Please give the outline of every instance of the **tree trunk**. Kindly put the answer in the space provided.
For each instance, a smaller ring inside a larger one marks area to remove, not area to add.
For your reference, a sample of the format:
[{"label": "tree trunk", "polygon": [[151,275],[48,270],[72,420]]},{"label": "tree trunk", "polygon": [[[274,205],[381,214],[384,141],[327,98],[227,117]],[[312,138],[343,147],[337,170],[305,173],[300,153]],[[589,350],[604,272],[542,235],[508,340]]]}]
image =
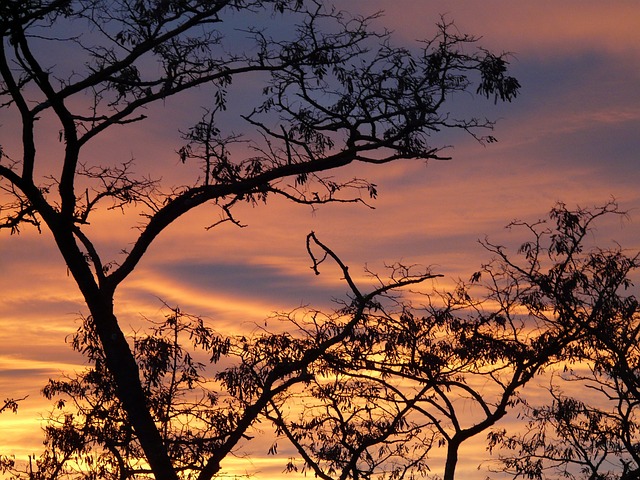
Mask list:
[{"label": "tree trunk", "polygon": [[136,360],[113,311],[114,286],[99,286],[96,281],[83,254],[76,244],[71,228],[50,211],[44,217],[52,232],[62,255],[84,298],[104,352],[106,367],[113,376],[118,397],[137,436],[152,471],[157,480],[178,480],[178,476],[170,460],[166,447],[147,405],[147,401],[142,385]]},{"label": "tree trunk", "polygon": [[458,453],[460,442],[455,440],[456,439],[451,439],[448,444],[447,454],[444,473],[443,480],[454,480],[455,474],[455,470],[457,465],[458,457]]},{"label": "tree trunk", "polygon": [[112,303],[110,299],[100,309],[90,304],[90,309],[94,323],[105,353],[106,365],[115,380],[118,396],[121,401],[146,456],[154,475],[157,480],[177,480],[178,478],[169,458],[166,447],[154,421],[147,407],[147,403],[140,379],[139,370],[131,349],[112,311]]}]

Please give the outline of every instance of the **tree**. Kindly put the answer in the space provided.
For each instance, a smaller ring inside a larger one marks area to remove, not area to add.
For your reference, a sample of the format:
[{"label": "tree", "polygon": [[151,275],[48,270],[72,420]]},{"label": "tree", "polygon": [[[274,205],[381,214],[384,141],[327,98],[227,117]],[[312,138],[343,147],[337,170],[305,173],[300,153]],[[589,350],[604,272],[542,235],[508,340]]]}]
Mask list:
[{"label": "tree", "polygon": [[[25,225],[49,229],[87,305],[87,331],[97,339],[97,350],[113,383],[113,392],[132,426],[153,476],[172,480],[179,476],[168,444],[152,412],[139,365],[115,314],[114,297],[117,288],[131,274],[155,239],[182,215],[208,202],[219,207],[225,221],[235,221],[231,208],[240,201],[263,202],[275,194],[306,205],[340,201],[365,201],[357,192],[376,196],[375,184],[359,179],[336,182],[322,174],[355,162],[381,164],[400,159],[442,158],[439,148],[429,136],[443,128],[460,128],[483,140],[478,132],[493,124],[473,118],[451,120],[442,108],[452,95],[470,90],[474,81],[479,95],[510,102],[519,89],[518,81],[508,75],[506,58],[480,49],[467,53],[476,39],[453,32],[448,23],[440,22],[438,34],[417,52],[392,46],[388,34],[372,32],[369,25],[376,17],[354,17],[316,0],[189,0],[170,2],[162,0],[7,0],[0,7],[0,67],[2,104],[22,126],[20,154],[4,148],[0,160],[0,184],[4,194],[0,225],[16,234]],[[93,141],[118,126],[131,128],[146,119],[145,108],[205,85],[212,89],[213,102],[200,122],[184,133],[186,144],[177,152],[183,163],[196,166],[197,177],[187,186],[163,185],[156,179],[135,177],[131,161],[94,160],[85,153]],[[99,207],[142,212],[146,220],[132,246],[117,258],[103,257],[86,229]],[[218,124],[234,80],[244,75],[264,79],[263,101],[241,118],[258,136],[249,136],[255,155],[238,158],[232,147],[244,138]],[[239,440],[264,405],[248,405],[226,441]],[[294,33],[280,37],[259,25],[266,13],[297,27]],[[36,139],[58,136],[62,146],[60,158],[46,160],[39,152]],[[212,478],[225,452],[216,452],[199,466],[200,478]],[[232,16],[252,43],[246,49],[232,39]],[[65,61],[54,65],[55,53],[63,47]]]},{"label": "tree", "polygon": [[[532,303],[546,313],[548,320],[575,332],[559,359],[564,367],[550,377],[550,404],[541,405],[525,400],[523,416],[528,419],[527,429],[519,433],[494,432],[491,446],[500,446],[517,454],[503,455],[503,468],[515,478],[546,478],[547,472],[568,478],[599,479],[618,479],[637,478],[640,468],[638,453],[638,403],[640,399],[637,380],[638,359],[639,305],[635,296],[628,293],[633,275],[640,265],[638,252],[629,254],[618,245],[608,248],[596,247],[586,248],[585,239],[592,230],[595,221],[604,215],[621,214],[613,202],[595,210],[580,209],[569,211],[562,205],[553,212],[557,224],[563,226],[563,235],[541,228],[540,224],[520,224],[535,234],[535,241],[522,244],[528,260],[525,265],[510,264],[533,288],[530,294]],[[547,271],[541,272],[539,266],[550,259],[553,263]],[[504,252],[495,248],[496,253],[506,260]],[[571,395],[564,392],[569,386]]]},{"label": "tree", "polygon": [[[406,302],[375,300],[355,330],[339,345],[327,351],[314,367],[310,392],[312,397],[302,414],[291,412],[286,402],[274,403],[268,417],[278,426],[282,435],[295,445],[306,464],[319,478],[370,478],[383,472],[394,478],[425,476],[430,469],[429,455],[434,448],[446,447],[446,458],[442,479],[453,480],[461,444],[484,431],[492,448],[505,439],[506,432],[492,428],[511,410],[517,411],[526,398],[521,392],[529,381],[555,365],[575,360],[579,347],[593,340],[594,331],[587,326],[596,319],[607,319],[623,308],[626,313],[637,311],[637,302],[617,298],[618,287],[628,284],[628,274],[638,258],[627,258],[619,251],[596,250],[584,255],[587,235],[598,218],[620,212],[614,202],[593,210],[580,209],[573,211],[560,204],[550,212],[553,228],[542,221],[536,223],[514,222],[509,227],[525,226],[533,239],[522,244],[514,256],[504,247],[484,240],[482,244],[495,258],[451,292],[431,292],[418,310]],[[314,339],[324,331],[340,330],[340,317],[318,320],[315,314],[308,323],[293,322]],[[391,276],[406,277],[406,267],[396,266]],[[582,353],[582,358],[593,358],[595,349]],[[359,297],[355,286],[351,288],[355,299]],[[626,326],[624,317],[616,322]],[[348,303],[342,313],[351,311]]]},{"label": "tree", "polygon": [[[306,404],[303,413],[291,409],[286,398],[273,401],[267,415],[278,427],[281,435],[295,445],[307,468],[321,478],[372,478],[383,473],[393,478],[427,476],[432,464],[428,455],[440,446],[446,449],[443,479],[453,480],[461,444],[473,436],[485,433],[490,451],[499,446],[517,450],[516,456],[505,458],[505,467],[517,477],[542,478],[549,467],[560,475],[568,475],[567,466],[579,465],[585,479],[634,478],[638,476],[638,327],[639,303],[633,295],[625,295],[640,257],[639,253],[628,254],[618,245],[609,248],[589,245],[590,235],[601,217],[624,214],[613,201],[597,208],[571,210],[561,203],[552,208],[548,220],[531,223],[516,221],[509,224],[512,229],[524,228],[529,238],[514,253],[485,239],[482,243],[494,258],[453,291],[429,294],[418,309],[406,301],[379,296],[345,340],[331,348],[309,368],[311,388],[294,400]],[[592,402],[565,397],[553,390],[554,400],[552,406],[531,408],[526,386],[534,378],[546,373],[574,369],[568,378],[603,396],[598,404],[594,393],[587,396]],[[312,339],[341,328],[341,317],[321,318],[315,312],[305,321],[291,320]],[[508,433],[497,424],[510,411],[533,418],[525,435]],[[407,277],[406,267],[396,266],[391,276]],[[347,303],[340,312],[350,318],[353,304]],[[354,300],[360,296],[355,286],[351,286]]]}]

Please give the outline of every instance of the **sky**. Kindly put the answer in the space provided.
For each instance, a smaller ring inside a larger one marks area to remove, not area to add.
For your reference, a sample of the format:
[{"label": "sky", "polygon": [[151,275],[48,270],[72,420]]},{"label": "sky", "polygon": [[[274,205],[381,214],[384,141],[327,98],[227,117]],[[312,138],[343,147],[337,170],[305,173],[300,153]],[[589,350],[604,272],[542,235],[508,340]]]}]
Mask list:
[{"label": "sky", "polygon": [[[337,2],[338,6],[357,13],[386,12],[377,23],[393,31],[394,44],[410,45],[433,34],[440,14],[454,21],[460,31],[481,37],[479,44],[491,50],[510,52],[511,72],[523,86],[514,103],[495,105],[490,101],[473,100],[473,107],[497,122],[494,134],[499,143],[482,146],[468,136],[447,134],[442,141],[454,146],[446,151],[452,161],[410,161],[377,167],[350,167],[349,173],[364,176],[378,185],[379,196],[372,210],[361,205],[327,205],[314,210],[277,199],[264,206],[243,206],[234,214],[246,227],[225,224],[208,231],[203,228],[218,219],[217,212],[204,208],[186,216],[164,233],[116,296],[117,313],[124,325],[138,326],[143,316],[156,317],[164,314],[163,302],[205,317],[220,331],[250,330],[273,312],[308,305],[330,308],[332,297],[343,297],[346,290],[335,270],[327,269],[319,276],[313,275],[305,249],[305,236],[312,230],[344,260],[358,279],[366,283],[364,268],[382,272],[386,263],[423,264],[444,275],[437,286],[444,289],[458,278],[466,278],[490,257],[476,240],[486,238],[513,245],[525,239],[517,232],[503,229],[514,218],[532,221],[542,218],[558,200],[572,207],[601,205],[613,198],[629,213],[628,219],[604,222],[593,235],[603,246],[615,241],[632,251],[640,249],[640,29],[640,4],[635,1],[501,1],[352,0]],[[0,231],[0,398],[27,396],[17,415],[5,414],[0,419],[0,452],[30,453],[38,448],[40,419],[50,406],[38,394],[47,379],[80,367],[82,360],[66,342],[84,311],[82,299],[53,245],[51,235],[27,229],[19,236]],[[186,128],[198,109],[197,98],[184,103],[171,101],[149,118],[143,129],[98,139],[95,151],[126,160],[133,155],[141,171],[160,165],[168,172],[177,168],[178,128]],[[136,237],[128,218],[112,211],[100,215],[100,224],[92,228],[101,248],[114,253]],[[0,146],[14,145],[17,137],[11,118],[5,111],[0,118]],[[258,458],[252,463],[258,472],[281,471],[272,459]],[[460,468],[475,472],[478,460],[471,454]],[[54,156],[56,147],[44,137],[39,150]]]}]

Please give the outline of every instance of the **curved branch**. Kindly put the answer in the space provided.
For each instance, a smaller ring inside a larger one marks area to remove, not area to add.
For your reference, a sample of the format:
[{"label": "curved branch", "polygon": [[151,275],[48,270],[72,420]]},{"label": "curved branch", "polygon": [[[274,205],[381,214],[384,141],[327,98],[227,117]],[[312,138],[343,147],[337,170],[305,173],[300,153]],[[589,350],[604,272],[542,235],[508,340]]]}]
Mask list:
[{"label": "curved branch", "polygon": [[127,257],[118,268],[111,273],[106,279],[110,289],[114,290],[133,270],[151,244],[160,233],[178,218],[192,209],[209,201],[216,200],[226,197],[241,196],[268,189],[268,183],[281,178],[307,173],[323,171],[347,165],[354,160],[353,152],[346,150],[322,159],[302,164],[280,165],[250,178],[244,178],[234,182],[224,184],[206,185],[189,189],[173,198],[155,213],[144,228]]},{"label": "curved branch", "polygon": [[[36,151],[33,131],[35,115],[31,112],[23,95],[20,87],[15,80],[7,61],[4,42],[0,42],[0,75],[7,86],[9,94],[15,103],[22,119],[23,166],[22,178],[27,182],[32,182]],[[0,161],[2,157],[0,154]]]}]

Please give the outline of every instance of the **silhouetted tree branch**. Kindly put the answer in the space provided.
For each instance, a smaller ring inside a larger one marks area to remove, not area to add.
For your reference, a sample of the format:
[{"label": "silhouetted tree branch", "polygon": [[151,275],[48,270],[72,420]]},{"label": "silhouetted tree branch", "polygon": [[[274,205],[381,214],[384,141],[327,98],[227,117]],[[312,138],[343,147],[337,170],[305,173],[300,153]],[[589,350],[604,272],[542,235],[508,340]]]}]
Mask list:
[{"label": "silhouetted tree branch", "polygon": [[[619,246],[586,248],[585,240],[597,220],[606,215],[624,215],[612,201],[601,208],[568,210],[561,203],[551,214],[557,225],[555,230],[545,228],[544,224],[517,223],[535,234],[535,241],[523,244],[521,248],[528,261],[523,264],[510,263],[531,286],[527,295],[549,322],[573,329],[576,333],[560,358],[566,366],[551,378],[549,389],[550,402],[547,406],[525,401],[525,415],[529,422],[524,433],[512,434],[502,431],[496,433],[491,443],[516,452],[516,456],[504,455],[503,467],[516,478],[545,478],[549,474],[563,475],[568,478],[609,479],[635,478],[639,469],[637,424],[638,386],[637,382],[638,304],[636,297],[625,293],[631,286],[631,277],[639,265],[637,252],[629,255]],[[582,397],[565,394],[565,386],[573,391],[582,393]],[[504,249],[490,247],[504,259]]]},{"label": "silhouetted tree branch", "polygon": [[[629,286],[629,273],[637,267],[637,257],[626,257],[620,249],[606,250],[598,248],[588,251],[587,235],[602,216],[621,214],[614,202],[600,208],[569,210],[560,203],[549,214],[553,224],[514,222],[511,227],[523,226],[534,240],[525,242],[515,254],[486,240],[483,245],[497,257],[452,291],[430,294],[420,309],[393,298],[378,298],[345,341],[329,349],[315,364],[309,388],[294,398],[305,405],[302,413],[292,411],[287,403],[272,402],[268,415],[283,436],[296,446],[303,461],[302,467],[290,462],[289,469],[308,469],[321,478],[369,478],[384,473],[394,477],[415,474],[426,475],[430,468],[429,453],[438,448],[447,448],[443,479],[454,479],[460,445],[477,434],[487,433],[491,449],[502,441],[513,447],[495,426],[511,410],[537,412],[537,427],[549,431],[555,423],[548,419],[555,414],[556,422],[576,421],[572,436],[564,425],[553,441],[543,433],[532,437],[532,448],[548,448],[546,460],[561,465],[575,461],[591,466],[593,475],[603,468],[603,460],[621,450],[624,444],[634,456],[637,434],[630,412],[637,402],[626,386],[635,377],[619,365],[637,365],[629,347],[637,345],[637,324],[628,315],[638,315],[636,298],[620,296],[620,288]],[[574,377],[607,398],[617,410],[612,414],[558,400],[550,410],[529,410],[524,387],[535,377],[557,365],[581,361],[593,365],[589,373]],[[313,338],[340,328],[340,317],[326,318],[315,311],[302,320],[286,316]],[[531,475],[528,452],[523,446],[513,459],[521,476]],[[623,459],[623,477],[638,469]],[[581,452],[572,456],[566,453],[569,447]],[[607,353],[615,346],[615,362]],[[357,288],[351,287],[355,302],[358,298]],[[586,414],[589,420],[581,421],[577,416]],[[350,303],[340,313],[349,313]]]}]

